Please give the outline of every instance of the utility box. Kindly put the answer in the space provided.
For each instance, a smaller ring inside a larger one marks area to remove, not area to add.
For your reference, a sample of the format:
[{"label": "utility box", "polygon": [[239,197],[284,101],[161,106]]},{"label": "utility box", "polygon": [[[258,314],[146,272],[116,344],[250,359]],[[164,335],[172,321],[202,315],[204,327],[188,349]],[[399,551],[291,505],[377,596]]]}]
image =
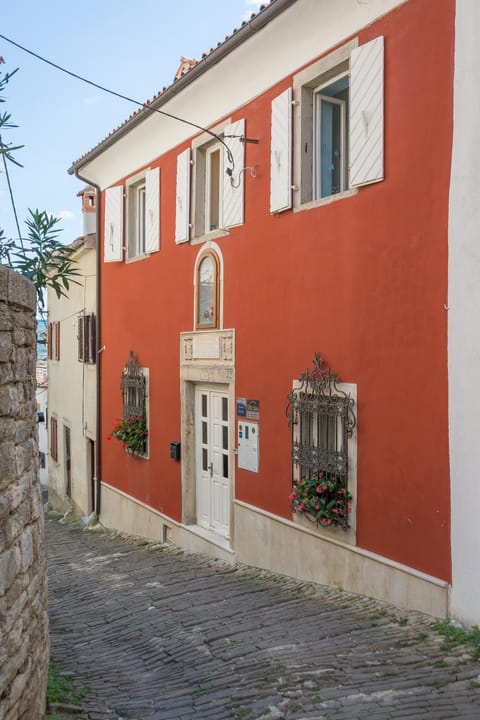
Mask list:
[{"label": "utility box", "polygon": [[259,423],[245,422],[243,420],[238,422],[237,442],[238,452],[238,467],[253,472],[259,472]]},{"label": "utility box", "polygon": [[180,460],[181,452],[181,445],[180,441],[174,441],[170,443],[170,457],[175,460],[178,461]]}]

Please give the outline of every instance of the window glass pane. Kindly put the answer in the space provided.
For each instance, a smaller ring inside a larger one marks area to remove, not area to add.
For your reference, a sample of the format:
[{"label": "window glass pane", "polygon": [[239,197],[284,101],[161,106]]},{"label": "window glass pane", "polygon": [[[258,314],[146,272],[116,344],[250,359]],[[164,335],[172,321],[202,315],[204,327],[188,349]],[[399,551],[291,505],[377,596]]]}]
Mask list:
[{"label": "window glass pane", "polygon": [[222,431],[222,447],[224,450],[228,450],[228,428],[227,426],[223,426]]},{"label": "window glass pane", "polygon": [[207,451],[206,449],[202,449],[202,469],[203,471],[207,471],[208,469],[208,456]]},{"label": "window glass pane", "polygon": [[209,254],[201,261],[198,273],[198,316],[197,320],[199,326],[206,325],[211,326],[215,321],[215,294],[216,272],[214,260]]},{"label": "window glass pane", "polygon": [[208,440],[208,435],[207,424],[206,422],[202,422],[202,442],[203,444],[207,444]]},{"label": "window glass pane", "polygon": [[207,395],[202,394],[201,399],[201,404],[202,408],[201,409],[202,417],[207,417]]},{"label": "window glass pane", "polygon": [[223,396],[222,401],[222,419],[224,422],[228,421],[228,398]]},{"label": "window glass pane", "polygon": [[224,478],[228,478],[228,455],[224,455],[222,456],[223,462],[223,476]]}]

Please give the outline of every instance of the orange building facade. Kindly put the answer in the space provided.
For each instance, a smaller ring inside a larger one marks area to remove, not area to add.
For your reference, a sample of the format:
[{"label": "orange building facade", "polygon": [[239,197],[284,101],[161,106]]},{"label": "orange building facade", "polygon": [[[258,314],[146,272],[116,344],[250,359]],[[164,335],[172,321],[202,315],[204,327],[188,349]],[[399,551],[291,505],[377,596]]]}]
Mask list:
[{"label": "orange building facade", "polygon": [[[101,491],[100,518],[106,525],[214,555],[341,587],[442,616],[447,613],[447,588],[451,580],[447,346],[448,201],[452,142],[454,0],[412,0],[346,4],[345,17],[337,18],[334,1],[274,1],[209,55],[149,103],[151,108],[191,120],[205,132],[144,108],[73,166],[72,172],[100,189],[100,450],[98,480]],[[120,418],[129,417],[132,410],[145,418],[148,435],[139,451],[131,453],[111,433]],[[334,499],[334,509],[311,498]],[[296,491],[306,491],[304,509]]]}]

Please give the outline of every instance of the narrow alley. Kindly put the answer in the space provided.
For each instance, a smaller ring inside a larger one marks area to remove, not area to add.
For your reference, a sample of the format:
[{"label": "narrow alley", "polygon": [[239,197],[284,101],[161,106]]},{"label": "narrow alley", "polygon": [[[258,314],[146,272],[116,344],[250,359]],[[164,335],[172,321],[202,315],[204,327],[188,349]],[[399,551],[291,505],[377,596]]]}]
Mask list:
[{"label": "narrow alley", "polygon": [[320,720],[331,718],[338,720],[428,720],[477,720],[480,716],[480,666],[467,647],[458,646],[445,652],[442,636],[433,629],[430,617],[395,609],[375,601],[265,573],[249,567],[232,567],[169,547],[143,545],[138,541],[84,529],[47,516],[46,529],[48,542],[51,650],[52,660],[89,692],[82,701],[83,717],[93,720],[261,720]]}]

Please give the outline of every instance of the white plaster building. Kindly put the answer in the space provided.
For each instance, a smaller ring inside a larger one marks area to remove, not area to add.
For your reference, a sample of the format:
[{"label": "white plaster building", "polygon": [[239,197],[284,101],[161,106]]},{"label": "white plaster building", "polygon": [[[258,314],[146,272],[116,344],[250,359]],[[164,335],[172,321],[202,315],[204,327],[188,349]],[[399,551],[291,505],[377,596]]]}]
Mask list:
[{"label": "white plaster building", "polygon": [[95,192],[90,186],[78,193],[82,197],[84,217],[84,235],[73,243],[76,252],[71,256],[77,263],[76,270],[80,273],[75,283],[71,283],[68,296],[58,298],[53,290],[48,290],[48,420],[49,442],[49,500],[52,506],[62,510],[71,507],[77,514],[88,515],[95,511],[96,377],[96,239],[94,222],[96,198]]}]

